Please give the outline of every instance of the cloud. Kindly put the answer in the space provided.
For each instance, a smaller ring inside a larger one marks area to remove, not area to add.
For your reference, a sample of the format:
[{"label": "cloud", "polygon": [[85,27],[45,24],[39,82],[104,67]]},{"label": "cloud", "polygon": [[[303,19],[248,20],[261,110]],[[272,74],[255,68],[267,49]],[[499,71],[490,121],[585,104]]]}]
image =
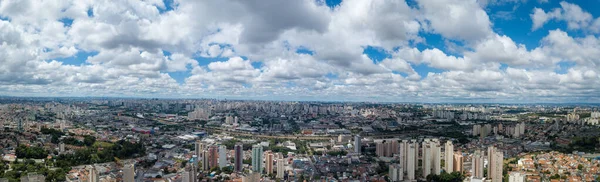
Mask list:
[{"label": "cloud", "polygon": [[[541,40],[524,40],[513,34],[502,34],[488,16],[504,14],[485,7],[523,2],[519,0],[498,1],[452,0],[443,1],[419,0],[410,3],[400,0],[345,0],[334,8],[327,7],[322,1],[304,0],[281,1],[273,0],[263,1],[215,0],[173,2],[173,10],[167,10],[163,1],[98,0],[56,1],[0,0],[0,95],[33,96],[123,96],[146,97],[194,97],[309,100],[396,101],[441,102],[446,101],[474,101],[478,100],[508,102],[537,101],[600,101],[597,94],[600,89],[600,41],[596,34],[600,29],[600,20],[574,4],[562,2],[561,7],[547,11],[536,7],[531,14],[532,30],[544,31],[544,25],[551,21],[564,21],[567,25],[548,32]],[[387,54],[383,59],[372,60],[363,52],[366,46],[378,47]]]},{"label": "cloud", "polygon": [[578,5],[566,2],[562,1],[564,2],[560,2],[560,8],[556,8],[549,12],[545,12],[544,10],[539,8],[535,8],[531,16],[533,23],[532,30],[536,30],[540,28],[547,22],[554,19],[561,21],[566,21],[568,30],[584,30],[594,32],[596,33],[599,32],[600,22],[600,17],[594,20],[593,15],[585,11]]}]

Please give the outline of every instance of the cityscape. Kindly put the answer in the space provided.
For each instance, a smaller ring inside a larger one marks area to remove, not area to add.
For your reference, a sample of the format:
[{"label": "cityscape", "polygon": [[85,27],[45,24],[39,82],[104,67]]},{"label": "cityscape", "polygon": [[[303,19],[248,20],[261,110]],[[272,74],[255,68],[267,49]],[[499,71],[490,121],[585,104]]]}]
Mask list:
[{"label": "cityscape", "polygon": [[600,158],[598,153],[600,130],[600,106],[499,104],[425,104],[405,103],[385,104],[371,103],[254,101],[199,99],[120,99],[98,98],[6,98],[1,99],[0,112],[2,131],[2,180],[7,181],[192,181],[511,181],[593,181],[599,178]]},{"label": "cityscape", "polygon": [[600,182],[600,0],[329,0],[0,0],[0,182],[560,182]]}]

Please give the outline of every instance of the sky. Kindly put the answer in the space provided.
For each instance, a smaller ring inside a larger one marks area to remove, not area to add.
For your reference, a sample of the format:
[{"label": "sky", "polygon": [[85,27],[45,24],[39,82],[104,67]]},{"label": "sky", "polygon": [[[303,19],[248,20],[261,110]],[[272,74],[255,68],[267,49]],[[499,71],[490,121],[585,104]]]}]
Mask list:
[{"label": "sky", "polygon": [[600,0],[559,1],[545,0],[257,0],[18,0],[1,0],[0,5],[0,96],[196,98],[280,100],[407,102],[443,102],[560,103],[600,103]]}]

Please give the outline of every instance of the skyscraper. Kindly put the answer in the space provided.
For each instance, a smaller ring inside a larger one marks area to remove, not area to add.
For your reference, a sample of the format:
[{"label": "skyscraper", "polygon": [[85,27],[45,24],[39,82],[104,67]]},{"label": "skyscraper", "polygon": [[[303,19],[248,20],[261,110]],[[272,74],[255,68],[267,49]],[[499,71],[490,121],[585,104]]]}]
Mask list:
[{"label": "skyscraper", "polygon": [[274,154],[270,152],[265,152],[265,166],[266,174],[268,174],[268,175],[273,173],[273,169],[274,165],[273,167]]},{"label": "skyscraper", "polygon": [[214,145],[213,145],[209,147],[208,153],[209,157],[208,155],[209,160],[208,160],[210,168],[217,167],[219,167],[218,162],[218,146]]},{"label": "skyscraper", "polygon": [[484,156],[480,150],[476,150],[472,158],[472,171],[473,177],[478,178],[483,178],[484,162]]},{"label": "skyscraper", "polygon": [[408,164],[407,160],[408,152],[408,141],[406,140],[402,140],[402,143],[400,143],[400,163],[403,168],[403,171],[406,172],[407,172]]},{"label": "skyscraper", "polygon": [[219,156],[218,158],[219,168],[223,168],[223,167],[227,166],[227,151],[226,146],[222,145],[220,145],[219,148]]},{"label": "skyscraper", "polygon": [[277,171],[276,178],[281,179],[283,179],[284,178],[285,166],[284,167],[285,163],[285,159],[282,158],[278,158],[280,159],[277,159]]},{"label": "skyscraper", "polygon": [[494,155],[496,150],[494,146],[489,146],[487,150],[487,158],[488,162],[487,171],[487,179],[490,179],[492,177],[493,171],[495,166],[491,164],[495,163],[494,162]]},{"label": "skyscraper", "polygon": [[430,142],[431,147],[432,163],[432,173],[436,175],[439,175],[441,172],[441,145],[438,139],[432,139],[432,142]]},{"label": "skyscraper", "polygon": [[134,164],[128,164],[123,167],[123,181],[126,182],[133,182],[135,181],[134,176],[135,178],[135,169]]},{"label": "skyscraper", "polygon": [[197,159],[201,160],[204,148],[204,142],[203,144],[200,140],[196,140],[195,143],[195,155],[199,158]]},{"label": "skyscraper", "polygon": [[424,140],[422,143],[422,171],[423,178],[427,177],[432,171],[432,155],[430,141],[429,139],[424,139]]},{"label": "skyscraper", "polygon": [[202,170],[207,171],[211,170],[210,169],[210,156],[208,151],[207,150],[203,150],[205,151],[202,151],[202,155],[205,156],[201,159],[202,163]]},{"label": "skyscraper", "polygon": [[360,135],[356,135],[354,138],[354,152],[358,154],[362,153],[361,152],[361,139]]},{"label": "skyscraper", "polygon": [[406,166],[407,170],[407,176],[408,180],[413,180],[415,179],[416,161],[418,161],[418,158],[414,157],[415,156],[417,152],[416,147],[419,144],[414,140],[412,140],[408,147],[407,159],[407,163],[408,165]]},{"label": "skyscraper", "polygon": [[454,156],[453,165],[454,163],[453,171],[462,172],[464,168],[463,167],[464,163],[463,156],[461,152],[456,152],[455,151]]},{"label": "skyscraper", "polygon": [[400,164],[391,164],[389,167],[389,171],[388,176],[389,174],[390,181],[394,182],[398,182],[403,180],[403,170]]},{"label": "skyscraper", "polygon": [[452,173],[454,168],[454,162],[453,164],[454,158],[454,148],[452,142],[453,141],[448,140],[445,145],[445,151],[444,155],[445,163],[445,168],[444,170],[448,173]]},{"label": "skyscraper", "polygon": [[493,170],[490,176],[492,178],[492,182],[502,182],[503,174],[503,153],[499,151],[495,151],[492,157],[493,159],[493,163],[490,163],[493,169]]},{"label": "skyscraper", "polygon": [[97,169],[92,165],[91,165],[89,166],[88,167],[88,171],[89,173],[88,178],[88,182],[100,182],[99,177],[99,173]]},{"label": "skyscraper", "polygon": [[234,148],[235,153],[234,160],[235,160],[234,169],[236,172],[240,172],[242,171],[243,151],[243,144],[241,143],[237,143]]},{"label": "skyscraper", "polygon": [[263,168],[263,152],[262,145],[258,144],[259,145],[254,145],[252,149],[252,166],[253,172],[258,172],[256,173],[262,174]]}]

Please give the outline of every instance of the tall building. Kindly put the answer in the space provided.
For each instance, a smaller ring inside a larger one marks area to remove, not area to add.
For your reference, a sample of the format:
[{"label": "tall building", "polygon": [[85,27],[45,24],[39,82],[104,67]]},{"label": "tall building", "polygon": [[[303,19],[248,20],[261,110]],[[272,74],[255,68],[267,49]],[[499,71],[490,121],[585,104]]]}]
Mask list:
[{"label": "tall building", "polygon": [[445,145],[444,159],[445,163],[444,170],[448,173],[452,173],[454,170],[454,148],[452,142],[453,141],[448,140]]},{"label": "tall building", "polygon": [[509,178],[508,182],[525,182],[526,180],[526,174],[518,172],[512,172],[509,174]]},{"label": "tall building", "polygon": [[236,172],[240,172],[242,171],[242,167],[243,163],[242,164],[243,158],[243,144],[241,143],[237,143],[234,147],[235,154],[234,159],[235,160],[234,169]]},{"label": "tall building", "polygon": [[386,143],[376,143],[376,155],[379,157],[385,157],[386,155],[387,146]]},{"label": "tall building", "polygon": [[422,143],[422,171],[423,178],[427,177],[428,175],[432,173],[432,167],[433,161],[432,156],[433,158],[431,146],[432,147],[430,139],[424,139],[424,141]]},{"label": "tall building", "polygon": [[464,163],[463,156],[461,152],[456,152],[455,154],[454,152],[453,163],[453,171],[461,172],[465,169],[463,167]]},{"label": "tall building", "polygon": [[278,158],[276,163],[277,167],[277,171],[276,178],[281,179],[283,179],[284,178],[285,166],[284,167],[285,163],[285,159],[282,158]]},{"label": "tall building", "polygon": [[496,151],[496,148],[493,146],[489,146],[487,150],[487,162],[488,160],[487,167],[487,174],[486,178],[489,179],[491,178],[494,171],[494,167],[496,167],[493,165],[495,161],[494,162],[495,157],[494,155]]},{"label": "tall building", "polygon": [[183,172],[182,178],[182,182],[195,182],[197,181],[196,172],[196,165],[192,164],[191,165],[190,164],[184,173]]},{"label": "tall building", "polygon": [[265,152],[265,166],[266,174],[268,175],[273,173],[274,165],[273,167],[274,158],[274,154],[269,151],[270,152]]},{"label": "tall building", "polygon": [[389,174],[390,181],[394,182],[398,182],[403,180],[403,170],[400,164],[391,164],[389,167],[389,171],[388,176]]},{"label": "tall building", "polygon": [[407,161],[408,151],[408,140],[402,140],[402,143],[400,143],[400,163],[403,168],[404,171],[402,172],[407,172],[408,160]]},{"label": "tall building", "polygon": [[362,153],[361,152],[361,139],[360,135],[356,135],[354,138],[354,152],[358,154]]},{"label": "tall building", "polygon": [[430,142],[431,147],[432,163],[432,173],[436,175],[439,175],[441,172],[441,145],[438,139],[433,139],[431,143]]},{"label": "tall building", "polygon": [[408,165],[406,166],[407,170],[407,176],[408,180],[414,180],[415,178],[415,172],[417,164],[418,158],[417,158],[413,156],[418,155],[417,149],[418,143],[417,144],[415,140],[412,140],[408,147],[407,151],[407,163]]},{"label": "tall building", "polygon": [[209,171],[211,166],[210,165],[210,156],[208,150],[204,150],[203,152],[202,150],[202,155],[205,156],[201,159],[202,163],[202,170],[207,171]]},{"label": "tall building", "polygon": [[65,144],[62,142],[60,142],[59,145],[59,153],[61,153],[61,154],[65,152]]},{"label": "tall building", "polygon": [[254,145],[252,149],[252,166],[253,172],[258,172],[256,173],[262,174],[263,168],[263,152],[262,145],[258,144],[259,145]]},{"label": "tall building", "polygon": [[88,173],[89,171],[88,178],[88,182],[100,182],[99,178],[99,174],[98,170],[93,166],[91,165],[89,166],[88,167]]},{"label": "tall building", "polygon": [[210,168],[219,167],[218,160],[218,151],[219,149],[217,145],[213,145],[209,147],[208,152],[209,157],[208,155],[209,160],[208,160]]},{"label": "tall building", "polygon": [[195,143],[195,154],[198,158],[199,159],[203,158],[203,151],[205,150],[204,147],[205,149],[204,142],[203,144],[200,140],[196,140]]},{"label": "tall building", "polygon": [[492,182],[502,182],[503,174],[503,152],[499,151],[497,151],[493,154],[492,159],[493,157],[493,163],[491,163],[491,165],[493,169],[492,174],[489,176],[492,178]]},{"label": "tall building", "polygon": [[223,168],[223,167],[227,166],[227,151],[226,146],[222,145],[220,145],[219,148],[219,153],[218,158],[219,168]]},{"label": "tall building", "polygon": [[484,171],[483,173],[484,167],[484,156],[480,150],[476,150],[472,158],[472,169],[471,167],[472,172],[472,176],[476,178],[483,178]]},{"label": "tall building", "polygon": [[135,168],[134,164],[128,164],[123,167],[123,181],[126,182],[135,182]]}]

